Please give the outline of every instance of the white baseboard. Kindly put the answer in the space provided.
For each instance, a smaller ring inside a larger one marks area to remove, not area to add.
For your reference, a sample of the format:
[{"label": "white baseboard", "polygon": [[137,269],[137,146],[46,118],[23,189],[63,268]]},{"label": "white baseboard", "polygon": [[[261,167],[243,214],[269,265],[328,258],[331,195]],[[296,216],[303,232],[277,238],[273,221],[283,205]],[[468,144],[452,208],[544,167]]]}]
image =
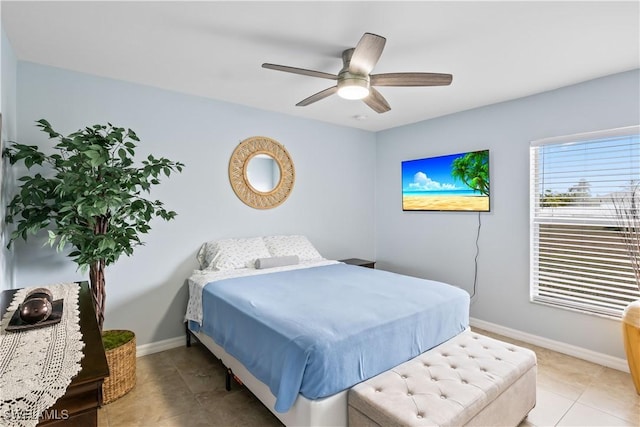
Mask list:
[{"label": "white baseboard", "polygon": [[[546,338],[524,332],[474,318],[470,318],[470,323],[472,327],[476,327],[491,332],[552,350],[608,367],[625,372],[630,372],[626,359],[619,358]],[[137,357],[141,357],[147,355],[175,348],[186,344],[184,336],[182,336],[137,346]]]},{"label": "white baseboard", "polygon": [[136,348],[136,357],[140,357],[174,348],[184,345],[186,345],[186,340],[185,336],[177,337],[151,343],[139,345]]},{"label": "white baseboard", "polygon": [[470,318],[470,323],[472,327],[476,327],[494,333],[542,347],[611,368],[625,372],[629,372],[629,368],[626,359],[619,358],[568,344],[513,329],[478,319]]}]

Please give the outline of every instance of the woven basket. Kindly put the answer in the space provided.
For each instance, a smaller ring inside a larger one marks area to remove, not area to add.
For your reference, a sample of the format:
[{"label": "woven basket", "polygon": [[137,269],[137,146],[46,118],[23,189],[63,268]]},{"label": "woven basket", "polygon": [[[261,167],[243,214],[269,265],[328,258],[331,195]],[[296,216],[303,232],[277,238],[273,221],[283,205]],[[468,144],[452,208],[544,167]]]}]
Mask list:
[{"label": "woven basket", "polygon": [[136,340],[134,335],[132,339],[124,344],[115,348],[106,351],[106,358],[108,363],[110,374],[105,380],[103,384],[103,404],[107,404],[112,402],[123,396],[135,386],[136,382]]}]

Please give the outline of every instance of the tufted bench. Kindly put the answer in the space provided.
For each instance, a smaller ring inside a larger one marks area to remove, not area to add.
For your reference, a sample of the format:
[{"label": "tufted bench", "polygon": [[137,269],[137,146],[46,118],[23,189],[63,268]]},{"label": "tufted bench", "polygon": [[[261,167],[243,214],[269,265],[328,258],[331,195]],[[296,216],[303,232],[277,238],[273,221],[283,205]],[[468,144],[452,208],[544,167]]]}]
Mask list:
[{"label": "tufted bench", "polygon": [[465,331],[452,339],[394,368],[355,386],[348,392],[348,417],[350,426],[458,426],[465,425],[488,426],[517,426],[536,404],[536,354],[532,351],[469,331]]}]

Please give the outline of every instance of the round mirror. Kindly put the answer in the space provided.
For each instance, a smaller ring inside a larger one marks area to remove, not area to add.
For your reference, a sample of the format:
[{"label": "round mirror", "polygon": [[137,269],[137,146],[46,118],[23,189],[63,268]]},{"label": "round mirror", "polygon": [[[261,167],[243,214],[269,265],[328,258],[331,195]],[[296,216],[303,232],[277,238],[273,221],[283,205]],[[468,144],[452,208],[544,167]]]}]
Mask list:
[{"label": "round mirror", "polygon": [[273,191],[279,185],[281,174],[279,165],[273,157],[267,153],[257,153],[248,159],[245,165],[245,178],[247,183],[255,190],[259,192],[266,193]]},{"label": "round mirror", "polygon": [[241,142],[236,148],[232,154],[229,165],[229,176],[232,188],[238,197],[247,205],[259,209],[268,209],[278,206],[286,200],[292,191],[295,179],[295,172],[293,164],[288,152],[281,144],[274,140],[266,137],[251,137]]}]

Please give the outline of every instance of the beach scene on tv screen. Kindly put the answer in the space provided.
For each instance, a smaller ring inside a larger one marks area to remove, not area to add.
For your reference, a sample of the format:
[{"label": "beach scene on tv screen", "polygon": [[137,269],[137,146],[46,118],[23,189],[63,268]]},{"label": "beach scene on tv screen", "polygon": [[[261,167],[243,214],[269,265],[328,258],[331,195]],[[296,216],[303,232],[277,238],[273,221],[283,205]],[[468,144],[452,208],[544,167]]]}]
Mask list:
[{"label": "beach scene on tv screen", "polygon": [[402,198],[403,210],[474,211],[489,211],[489,150],[484,150],[406,161],[402,161]]}]

